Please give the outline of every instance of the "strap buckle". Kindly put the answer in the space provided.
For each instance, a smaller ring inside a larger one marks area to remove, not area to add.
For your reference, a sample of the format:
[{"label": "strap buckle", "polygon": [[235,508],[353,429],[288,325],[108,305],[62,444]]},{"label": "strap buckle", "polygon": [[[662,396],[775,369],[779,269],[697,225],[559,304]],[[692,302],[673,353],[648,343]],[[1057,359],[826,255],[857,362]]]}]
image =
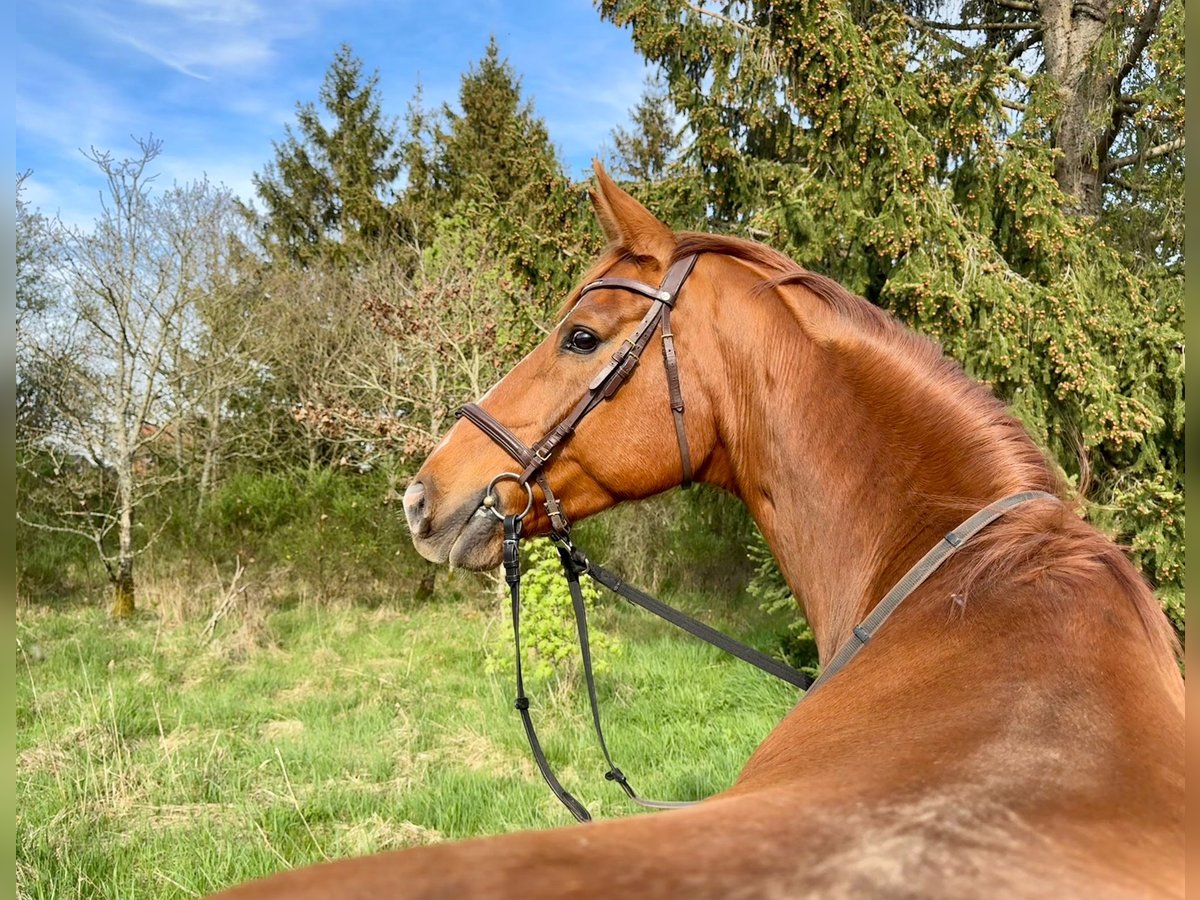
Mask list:
[{"label": "strap buckle", "polygon": [[569,564],[576,576],[588,574],[591,569],[591,562],[588,558],[571,540],[569,532],[565,533],[556,533],[551,536],[551,540],[560,551],[565,565]]},{"label": "strap buckle", "polygon": [[510,586],[520,584],[520,562],[519,541],[521,530],[521,521],[519,517],[507,516],[503,518],[504,528],[504,536],[502,544],[505,579]]}]

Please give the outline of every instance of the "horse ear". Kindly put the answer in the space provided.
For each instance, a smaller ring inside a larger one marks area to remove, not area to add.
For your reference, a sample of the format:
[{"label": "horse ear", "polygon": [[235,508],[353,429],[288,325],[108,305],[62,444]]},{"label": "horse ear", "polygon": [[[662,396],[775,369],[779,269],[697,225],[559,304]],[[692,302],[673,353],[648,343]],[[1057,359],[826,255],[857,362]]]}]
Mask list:
[{"label": "horse ear", "polygon": [[635,255],[652,257],[664,263],[668,261],[675,247],[674,234],[668,226],[661,222],[640,203],[614,182],[597,159],[593,163],[597,185],[588,191],[601,227],[612,244]]}]

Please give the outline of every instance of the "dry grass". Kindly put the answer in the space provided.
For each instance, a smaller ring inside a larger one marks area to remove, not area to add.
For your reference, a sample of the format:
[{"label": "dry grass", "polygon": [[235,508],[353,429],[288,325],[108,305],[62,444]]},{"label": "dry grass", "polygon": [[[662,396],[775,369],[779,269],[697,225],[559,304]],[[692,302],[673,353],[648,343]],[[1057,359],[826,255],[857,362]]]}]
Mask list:
[{"label": "dry grass", "polygon": [[305,728],[303,721],[293,719],[272,721],[265,723],[259,730],[260,737],[267,741],[294,740],[299,738],[304,734]]},{"label": "dry grass", "polygon": [[337,857],[364,855],[370,853],[402,849],[439,843],[446,838],[438,831],[408,821],[393,822],[375,813],[364,820],[348,824],[335,824],[334,835],[328,850]]}]

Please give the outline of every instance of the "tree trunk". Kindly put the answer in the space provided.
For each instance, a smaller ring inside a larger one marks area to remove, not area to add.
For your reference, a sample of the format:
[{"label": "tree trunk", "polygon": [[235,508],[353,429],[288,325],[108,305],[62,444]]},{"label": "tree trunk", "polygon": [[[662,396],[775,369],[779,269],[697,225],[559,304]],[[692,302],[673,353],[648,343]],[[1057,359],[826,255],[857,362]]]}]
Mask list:
[{"label": "tree trunk", "polygon": [[118,564],[116,577],[113,583],[113,600],[111,610],[112,617],[116,619],[125,619],[130,617],[135,613],[133,566],[133,559],[121,559]]},{"label": "tree trunk", "polygon": [[1060,107],[1053,125],[1054,145],[1061,153],[1055,164],[1055,178],[1061,188],[1072,200],[1073,212],[1096,215],[1101,209],[1103,177],[1104,136],[1112,120],[1114,73],[1095,66],[1095,52],[1104,35],[1115,6],[1114,0],[1042,0],[1040,7],[1044,30],[1043,45],[1047,71],[1058,86]]},{"label": "tree trunk", "polygon": [[[217,460],[217,455],[220,439],[220,420],[219,413],[215,411],[210,411],[210,418],[204,448],[204,454],[199,485],[199,492],[198,509],[202,510],[212,489],[216,474]],[[219,410],[219,403],[214,404],[213,410]]]},{"label": "tree trunk", "polygon": [[119,543],[116,573],[113,580],[114,592],[113,603],[111,611],[114,618],[121,619],[132,616],[135,610],[134,578],[133,574],[134,558],[132,533],[133,519],[133,485],[132,460],[122,460],[118,468],[119,534]]}]

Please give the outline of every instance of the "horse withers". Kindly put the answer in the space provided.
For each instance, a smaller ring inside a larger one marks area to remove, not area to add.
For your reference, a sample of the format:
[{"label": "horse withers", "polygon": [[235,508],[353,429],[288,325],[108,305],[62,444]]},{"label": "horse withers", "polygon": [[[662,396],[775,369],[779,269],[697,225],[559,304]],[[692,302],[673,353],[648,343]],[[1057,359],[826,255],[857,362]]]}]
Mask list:
[{"label": "horse withers", "polygon": [[[527,479],[535,500],[522,525],[526,535],[551,532],[555,505],[572,521],[680,484],[682,453],[694,478],[736,493],[750,508],[813,629],[822,662],[833,660],[896,581],[964,519],[1001,497],[1033,490],[1055,495],[1010,509],[919,585],[846,667],[792,710],[754,753],[732,788],[691,808],[555,829],[438,845],[303,868],[241,886],[222,898],[568,897],[1172,897],[1184,894],[1184,692],[1173,632],[1147,585],[1118,547],[1078,517],[1053,466],[998,400],[928,342],[874,306],[762,245],[725,237],[671,231],[597,168],[593,204],[611,245],[585,278],[659,285],[678,260],[697,259],[670,306],[677,386],[667,365],[630,365],[621,389],[595,405]],[[551,334],[480,401],[477,407],[528,451],[569,417],[605,365],[647,318],[652,297],[612,284],[574,293]],[[484,571],[502,562],[502,527],[483,502],[495,475],[512,470],[514,452],[469,418],[456,423],[429,456],[405,496],[415,547],[430,560]],[[527,496],[516,478],[494,485],[501,507],[523,507]],[[650,355],[662,352],[662,327],[642,347]]]}]

